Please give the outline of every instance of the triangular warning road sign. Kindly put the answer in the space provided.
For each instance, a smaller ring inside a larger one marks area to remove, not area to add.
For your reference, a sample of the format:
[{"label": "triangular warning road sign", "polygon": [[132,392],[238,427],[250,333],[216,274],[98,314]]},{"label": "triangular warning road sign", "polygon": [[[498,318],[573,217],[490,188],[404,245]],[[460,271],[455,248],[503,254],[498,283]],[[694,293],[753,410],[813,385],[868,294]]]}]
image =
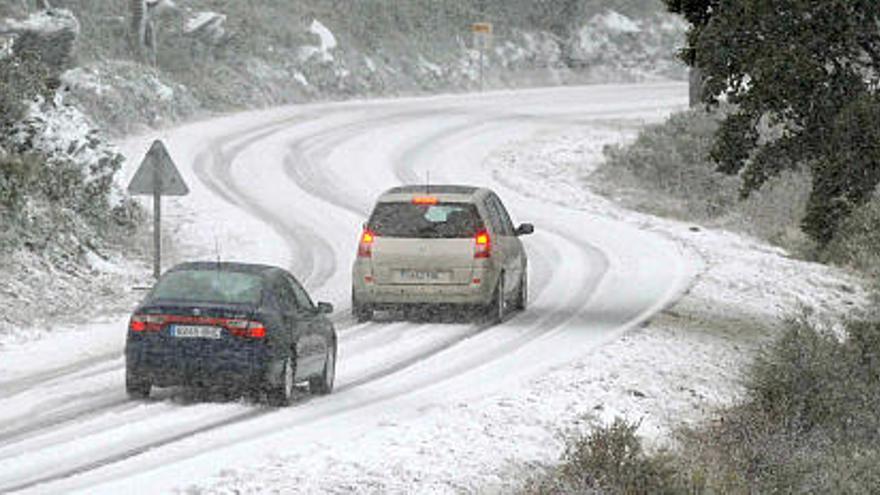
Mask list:
[{"label": "triangular warning road sign", "polygon": [[158,191],[159,195],[174,196],[182,196],[188,194],[189,190],[167,150],[162,140],[155,140],[128,186],[129,193],[136,195],[153,195]]}]

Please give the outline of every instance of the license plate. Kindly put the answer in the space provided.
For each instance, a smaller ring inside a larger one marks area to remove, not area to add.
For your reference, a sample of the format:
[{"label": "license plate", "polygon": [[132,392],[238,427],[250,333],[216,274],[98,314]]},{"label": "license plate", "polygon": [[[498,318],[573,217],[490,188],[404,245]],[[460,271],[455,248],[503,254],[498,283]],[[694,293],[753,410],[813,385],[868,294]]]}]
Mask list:
[{"label": "license plate", "polygon": [[429,271],[407,270],[400,270],[399,276],[402,281],[415,282],[443,282],[451,280],[451,272],[445,271]]},{"label": "license plate", "polygon": [[219,339],[221,336],[222,329],[218,327],[193,325],[176,325],[171,328],[171,333],[174,337],[185,338],[202,338]]}]

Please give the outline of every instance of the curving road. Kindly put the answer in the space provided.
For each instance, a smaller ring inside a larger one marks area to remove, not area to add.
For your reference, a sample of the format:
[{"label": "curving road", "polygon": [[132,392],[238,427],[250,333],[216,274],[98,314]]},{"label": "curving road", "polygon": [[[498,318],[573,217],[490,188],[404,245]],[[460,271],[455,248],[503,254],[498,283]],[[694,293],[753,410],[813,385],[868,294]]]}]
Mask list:
[{"label": "curving road", "polygon": [[[95,337],[95,351],[56,365],[50,361],[10,380],[0,379],[0,491],[111,493],[135,490],[162,491],[197,481],[245,459],[258,459],[275,452],[321,455],[321,446],[368,434],[380,415],[394,414],[404,419],[429,406],[484,396],[581,358],[680,297],[694,276],[692,263],[668,240],[596,214],[566,207],[564,197],[553,203],[542,202],[529,191],[515,189],[485,166],[487,156],[508,144],[540,133],[624,120],[654,121],[683,105],[687,89],[678,83],[564,88],[415,99],[297,106],[218,118],[170,130],[162,135],[191,187],[192,195],[169,203],[169,230],[204,256],[271,262],[289,267],[319,299],[334,302],[340,343],[336,393],[324,398],[303,397],[290,408],[278,410],[241,401],[205,400],[192,390],[159,389],[148,402],[131,402],[123,394],[122,338]],[[462,321],[381,321],[357,325],[348,315],[351,265],[360,228],[377,194],[395,184],[424,182],[428,177],[432,183],[485,184],[499,192],[517,222],[532,221],[538,230],[525,241],[530,257],[530,309],[494,327]],[[146,140],[126,143],[133,158],[145,148]]]}]

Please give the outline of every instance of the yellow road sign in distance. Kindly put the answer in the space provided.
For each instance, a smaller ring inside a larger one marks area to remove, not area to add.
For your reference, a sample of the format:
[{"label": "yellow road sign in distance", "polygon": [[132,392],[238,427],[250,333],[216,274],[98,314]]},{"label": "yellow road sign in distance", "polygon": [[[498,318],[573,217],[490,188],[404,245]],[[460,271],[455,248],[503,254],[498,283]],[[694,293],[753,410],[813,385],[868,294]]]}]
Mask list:
[{"label": "yellow road sign in distance", "polygon": [[472,32],[476,33],[487,34],[492,34],[492,24],[487,22],[479,22],[477,23],[473,23],[471,27]]}]

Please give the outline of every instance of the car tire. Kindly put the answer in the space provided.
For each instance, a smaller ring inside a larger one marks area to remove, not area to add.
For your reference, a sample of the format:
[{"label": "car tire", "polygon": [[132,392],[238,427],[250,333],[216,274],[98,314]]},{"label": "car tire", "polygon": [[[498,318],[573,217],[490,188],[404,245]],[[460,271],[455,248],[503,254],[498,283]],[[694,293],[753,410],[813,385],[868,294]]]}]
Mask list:
[{"label": "car tire", "polygon": [[495,290],[493,293],[492,300],[489,304],[486,312],[489,323],[496,324],[503,322],[506,311],[506,302],[504,294],[504,274],[503,272],[499,275]]},{"label": "car tire", "polygon": [[126,372],[126,392],[129,397],[133,399],[145,399],[149,397],[152,385],[148,379],[138,377],[130,372]]},{"label": "car tire", "polygon": [[353,316],[358,323],[370,322],[373,318],[373,309],[368,305],[359,303],[352,294],[352,312]]},{"label": "car tire", "polygon": [[328,350],[325,360],[323,371],[321,375],[310,378],[309,383],[309,389],[312,394],[317,395],[326,395],[332,392],[335,380],[336,358],[337,350],[335,344]]},{"label": "car tire", "polygon": [[520,281],[515,306],[514,306],[516,310],[522,311],[526,309],[528,301],[528,274],[524,271]]},{"label": "car tire", "polygon": [[292,402],[295,384],[296,362],[292,353],[285,358],[278,384],[268,384],[267,398],[269,405],[277,407],[283,407],[287,406]]}]

